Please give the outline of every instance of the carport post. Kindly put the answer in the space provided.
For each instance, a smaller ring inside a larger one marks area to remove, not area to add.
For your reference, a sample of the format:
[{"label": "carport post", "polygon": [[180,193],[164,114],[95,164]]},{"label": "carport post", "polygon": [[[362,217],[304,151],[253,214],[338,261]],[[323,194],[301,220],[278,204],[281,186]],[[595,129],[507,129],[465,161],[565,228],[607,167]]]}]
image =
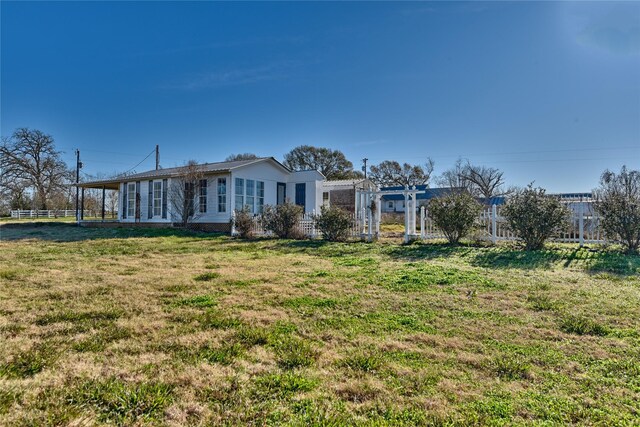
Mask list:
[{"label": "carport post", "polygon": [[81,204],[80,215],[80,219],[83,220],[84,218],[84,197],[85,189],[84,186],[81,190]]},{"label": "carport post", "polygon": [[102,222],[104,222],[105,218],[105,186],[103,186],[102,189],[102,201],[101,212]]}]

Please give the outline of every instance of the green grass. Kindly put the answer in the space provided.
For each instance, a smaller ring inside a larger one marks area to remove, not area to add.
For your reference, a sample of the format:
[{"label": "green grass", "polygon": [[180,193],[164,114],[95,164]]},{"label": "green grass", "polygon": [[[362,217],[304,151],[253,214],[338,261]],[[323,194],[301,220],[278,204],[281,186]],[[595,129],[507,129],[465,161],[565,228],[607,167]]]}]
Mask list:
[{"label": "green grass", "polygon": [[242,241],[223,236],[172,229],[91,229],[49,222],[1,224],[0,250],[0,425],[165,425],[402,426],[439,425],[636,425],[640,408],[640,256],[625,255],[617,249],[553,244],[540,251],[523,252],[513,245],[456,245],[414,242],[404,246],[399,240],[343,243],[265,239]]}]

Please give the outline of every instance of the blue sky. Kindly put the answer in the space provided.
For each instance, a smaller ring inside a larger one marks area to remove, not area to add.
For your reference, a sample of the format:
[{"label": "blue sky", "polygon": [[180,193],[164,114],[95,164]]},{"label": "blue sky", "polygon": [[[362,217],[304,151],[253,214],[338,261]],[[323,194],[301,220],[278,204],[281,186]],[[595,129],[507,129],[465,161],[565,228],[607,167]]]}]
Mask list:
[{"label": "blue sky", "polygon": [[[452,165],[459,156],[504,170],[509,184],[525,185],[532,181],[554,192],[591,190],[604,168],[640,167],[640,3],[551,2],[351,3],[72,2],[34,3],[1,2],[1,134],[8,137],[16,127],[37,128],[53,135],[67,162],[73,164],[73,148],[80,148],[87,174],[120,172],[132,168],[159,144],[164,168],[182,164],[188,160],[217,161],[234,152],[252,152],[281,159],[284,153],[301,143],[341,149],[357,166],[364,156],[374,163],[387,159],[420,163],[432,156],[438,173]],[[141,171],[153,168],[153,155],[135,169]]]}]

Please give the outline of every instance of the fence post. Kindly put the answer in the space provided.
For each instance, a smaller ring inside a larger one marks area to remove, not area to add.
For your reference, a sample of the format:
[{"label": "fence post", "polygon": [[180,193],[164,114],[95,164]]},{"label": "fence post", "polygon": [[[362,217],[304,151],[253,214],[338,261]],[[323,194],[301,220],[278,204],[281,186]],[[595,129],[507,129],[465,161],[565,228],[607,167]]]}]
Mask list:
[{"label": "fence post", "polygon": [[233,210],[231,214],[231,236],[233,236],[236,234],[235,227],[235,210]]},{"label": "fence post", "polygon": [[425,237],[425,206],[421,206],[420,209],[420,235],[421,239],[424,239]]},{"label": "fence post", "polygon": [[496,245],[497,239],[497,208],[496,204],[492,204],[491,215],[491,233],[492,243]]},{"label": "fence post", "polygon": [[578,222],[579,220],[579,245],[581,248],[584,244],[584,203],[580,201],[579,206],[580,206],[578,210],[579,217]]}]

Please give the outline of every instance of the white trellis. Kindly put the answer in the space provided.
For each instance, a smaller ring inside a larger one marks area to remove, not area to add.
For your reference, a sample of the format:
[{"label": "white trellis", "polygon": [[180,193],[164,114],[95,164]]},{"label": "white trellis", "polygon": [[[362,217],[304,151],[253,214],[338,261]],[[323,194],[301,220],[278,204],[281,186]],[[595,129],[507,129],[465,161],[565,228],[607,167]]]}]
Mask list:
[{"label": "white trellis", "polygon": [[417,194],[425,193],[425,190],[417,190],[415,186],[411,187],[405,186],[404,190],[356,190],[355,210],[357,227],[361,237],[370,241],[375,238],[379,238],[380,230],[381,208],[381,198],[385,195],[403,195],[405,200],[404,221],[405,226],[404,239],[405,243],[417,238],[416,225],[417,199]]}]

